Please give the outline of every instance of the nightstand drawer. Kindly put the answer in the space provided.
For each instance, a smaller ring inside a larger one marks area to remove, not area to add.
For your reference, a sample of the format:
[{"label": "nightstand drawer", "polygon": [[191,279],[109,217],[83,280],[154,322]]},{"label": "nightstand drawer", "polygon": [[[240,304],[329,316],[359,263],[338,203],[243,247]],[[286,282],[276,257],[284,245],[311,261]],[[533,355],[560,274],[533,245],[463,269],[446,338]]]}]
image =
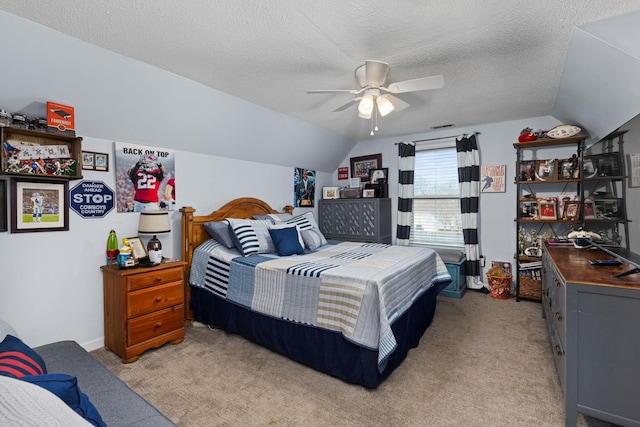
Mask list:
[{"label": "nightstand drawer", "polygon": [[180,266],[175,268],[171,268],[155,271],[151,271],[146,274],[138,274],[126,277],[127,291],[130,291],[156,285],[170,282],[183,280],[183,270]]},{"label": "nightstand drawer", "polygon": [[178,281],[162,285],[151,287],[127,293],[127,317],[130,318],[182,303],[183,293],[182,281]]},{"label": "nightstand drawer", "polygon": [[146,315],[137,317],[127,322],[127,345],[132,345],[161,335],[170,332],[183,328],[183,304]]}]

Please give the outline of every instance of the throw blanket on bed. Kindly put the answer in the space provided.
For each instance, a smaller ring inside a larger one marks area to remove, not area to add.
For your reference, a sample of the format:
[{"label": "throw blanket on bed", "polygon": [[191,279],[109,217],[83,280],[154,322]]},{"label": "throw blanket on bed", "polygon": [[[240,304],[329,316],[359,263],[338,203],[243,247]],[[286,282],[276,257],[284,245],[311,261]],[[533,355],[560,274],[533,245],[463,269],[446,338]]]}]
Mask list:
[{"label": "throw blanket on bed", "polygon": [[430,249],[370,243],[343,242],[333,245],[329,244],[312,253],[298,256],[280,257],[271,254],[246,257],[239,256],[237,251],[225,248],[211,239],[195,249],[190,279],[192,285],[205,288],[222,297],[258,312],[290,321],[339,331],[348,339],[364,347],[378,350],[379,370],[383,371],[387,358],[397,345],[391,327],[396,318],[402,315],[421,294],[436,283],[451,280],[444,264],[436,252]]}]

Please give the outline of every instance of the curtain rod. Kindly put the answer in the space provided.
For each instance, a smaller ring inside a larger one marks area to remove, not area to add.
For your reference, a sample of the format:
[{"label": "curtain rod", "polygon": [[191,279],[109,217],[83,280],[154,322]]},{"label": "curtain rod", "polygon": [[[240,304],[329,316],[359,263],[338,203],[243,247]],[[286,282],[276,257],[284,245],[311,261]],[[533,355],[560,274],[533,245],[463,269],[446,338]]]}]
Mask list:
[{"label": "curtain rod", "polygon": [[[434,141],[437,140],[451,138],[460,136],[462,134],[457,134],[459,135],[454,135],[441,137],[435,138],[410,141],[415,143],[422,142]],[[473,134],[479,135],[482,133],[480,132],[473,132]],[[394,144],[396,145],[400,144],[399,142],[397,143]]]}]

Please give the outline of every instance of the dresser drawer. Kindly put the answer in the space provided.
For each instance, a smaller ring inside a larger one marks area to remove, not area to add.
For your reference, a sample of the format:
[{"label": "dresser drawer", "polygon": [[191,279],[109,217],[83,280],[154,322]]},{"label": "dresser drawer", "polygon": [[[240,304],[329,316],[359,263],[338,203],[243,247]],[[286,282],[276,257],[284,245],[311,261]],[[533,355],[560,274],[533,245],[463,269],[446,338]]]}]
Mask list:
[{"label": "dresser drawer", "polygon": [[182,303],[183,293],[182,281],[178,281],[157,286],[150,287],[127,293],[127,319],[155,311]]},{"label": "dresser drawer", "polygon": [[127,322],[127,345],[133,345],[155,337],[178,329],[183,328],[183,304],[132,319]]},{"label": "dresser drawer", "polygon": [[128,276],[126,278],[126,290],[130,291],[156,285],[170,282],[183,280],[183,269],[179,267],[174,268],[169,268],[156,271],[150,271],[144,274],[139,274]]}]

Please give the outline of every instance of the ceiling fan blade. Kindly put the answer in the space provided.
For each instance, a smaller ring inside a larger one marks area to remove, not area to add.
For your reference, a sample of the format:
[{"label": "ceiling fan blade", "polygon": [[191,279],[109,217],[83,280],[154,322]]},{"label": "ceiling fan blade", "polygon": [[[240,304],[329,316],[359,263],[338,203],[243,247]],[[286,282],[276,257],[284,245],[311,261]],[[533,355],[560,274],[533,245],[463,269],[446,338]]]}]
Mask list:
[{"label": "ceiling fan blade", "polygon": [[411,105],[402,100],[390,94],[385,94],[381,96],[390,101],[394,108],[394,111],[397,112],[401,111],[410,106]]},{"label": "ceiling fan blade", "polygon": [[338,93],[342,92],[343,93],[358,94],[363,90],[310,90],[306,92],[308,93],[306,94],[325,93]]},{"label": "ceiling fan blade", "polygon": [[387,89],[381,87],[392,94],[401,93],[434,89],[442,88],[444,85],[444,79],[442,75],[433,76],[397,82],[390,84]]},{"label": "ceiling fan blade", "polygon": [[365,80],[366,84],[372,87],[376,87],[383,86],[387,78],[389,70],[389,64],[380,61],[370,60],[366,60],[365,63]]},{"label": "ceiling fan blade", "polygon": [[333,112],[337,112],[342,111],[356,104],[362,99],[361,97],[357,97],[345,104],[333,110]]}]

